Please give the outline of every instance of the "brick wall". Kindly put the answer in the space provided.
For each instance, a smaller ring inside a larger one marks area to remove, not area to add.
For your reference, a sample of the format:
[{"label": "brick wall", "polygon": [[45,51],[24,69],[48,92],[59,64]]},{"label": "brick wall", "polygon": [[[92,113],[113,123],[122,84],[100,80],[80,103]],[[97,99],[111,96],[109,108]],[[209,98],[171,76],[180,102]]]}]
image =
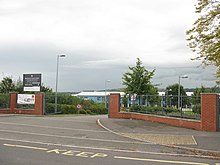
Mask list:
[{"label": "brick wall", "polygon": [[13,92],[14,93],[10,93],[10,108],[8,109],[2,109],[1,108],[0,113],[15,114],[22,114],[39,115],[43,115],[43,100],[44,94],[42,93],[36,93],[35,96],[35,109],[31,109],[29,110],[27,109],[23,110],[15,108],[17,107],[17,93]]},{"label": "brick wall", "polygon": [[201,97],[201,121],[185,119],[182,119],[170,117],[160,116],[145,114],[134,113],[124,112],[120,112],[120,94],[111,94],[110,96],[109,113],[109,117],[112,118],[117,118],[134,119],[147,121],[163,123],[171,125],[176,126],[194,129],[197,130],[212,131],[217,131],[217,123],[217,118],[216,113],[217,115],[218,99],[218,95],[214,94],[202,94]]}]

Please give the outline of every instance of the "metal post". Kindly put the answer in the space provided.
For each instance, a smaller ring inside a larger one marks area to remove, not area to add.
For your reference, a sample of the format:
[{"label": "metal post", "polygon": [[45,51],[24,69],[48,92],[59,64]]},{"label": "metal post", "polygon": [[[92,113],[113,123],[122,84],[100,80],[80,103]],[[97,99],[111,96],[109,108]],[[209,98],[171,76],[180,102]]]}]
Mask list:
[{"label": "metal post", "polygon": [[55,94],[55,113],[57,113],[57,98],[58,84],[58,78],[59,64],[59,59],[60,57],[64,57],[67,56],[63,54],[61,55],[57,55],[57,60],[56,73],[56,81]]},{"label": "metal post", "polygon": [[185,76],[179,76],[178,89],[178,107],[177,107],[179,110],[180,106],[180,79],[183,78],[188,78],[188,75],[183,75]]},{"label": "metal post", "polygon": [[178,88],[178,105],[177,107],[179,110],[180,106],[180,77],[179,75]]},{"label": "metal post", "polygon": [[105,108],[107,108],[107,100],[106,87],[108,82],[110,82],[110,80],[105,80]]},{"label": "metal post", "polygon": [[58,74],[59,60],[59,55],[57,56],[57,60],[56,73],[56,81],[55,94],[55,113],[57,113],[57,95],[58,81]]}]

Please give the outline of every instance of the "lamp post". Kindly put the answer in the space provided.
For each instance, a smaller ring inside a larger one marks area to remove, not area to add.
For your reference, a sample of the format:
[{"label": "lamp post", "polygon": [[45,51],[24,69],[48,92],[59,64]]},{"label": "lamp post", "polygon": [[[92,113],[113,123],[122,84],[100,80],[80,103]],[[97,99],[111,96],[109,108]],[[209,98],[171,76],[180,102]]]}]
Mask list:
[{"label": "lamp post", "polygon": [[58,82],[58,77],[59,63],[59,58],[63,58],[67,55],[63,54],[59,54],[61,55],[57,55],[57,60],[56,73],[56,81],[55,94],[55,113],[57,113],[57,96]]},{"label": "lamp post", "polygon": [[179,76],[178,89],[178,107],[177,107],[179,110],[180,106],[180,79],[183,78],[188,78],[188,75],[183,75],[185,76]]},{"label": "lamp post", "polygon": [[106,89],[107,83],[108,83],[112,82],[109,80],[105,80],[105,108],[107,108],[107,100]]}]

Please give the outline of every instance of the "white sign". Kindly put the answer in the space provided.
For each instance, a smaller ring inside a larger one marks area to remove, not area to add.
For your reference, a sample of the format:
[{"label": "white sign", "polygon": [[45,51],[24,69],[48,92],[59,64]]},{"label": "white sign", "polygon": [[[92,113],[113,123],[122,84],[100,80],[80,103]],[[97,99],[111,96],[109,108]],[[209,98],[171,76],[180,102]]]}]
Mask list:
[{"label": "white sign", "polygon": [[35,95],[33,94],[18,94],[17,97],[17,104],[35,104]]},{"label": "white sign", "polygon": [[24,87],[24,91],[40,91],[40,87],[36,87],[38,86],[34,87]]}]

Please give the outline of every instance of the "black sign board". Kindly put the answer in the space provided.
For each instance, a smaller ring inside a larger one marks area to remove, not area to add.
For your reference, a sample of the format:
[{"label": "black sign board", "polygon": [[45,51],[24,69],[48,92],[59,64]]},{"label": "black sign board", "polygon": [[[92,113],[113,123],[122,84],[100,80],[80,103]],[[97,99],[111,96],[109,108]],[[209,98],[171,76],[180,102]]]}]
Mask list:
[{"label": "black sign board", "polygon": [[23,74],[23,81],[24,91],[40,91],[41,83],[41,74]]}]

